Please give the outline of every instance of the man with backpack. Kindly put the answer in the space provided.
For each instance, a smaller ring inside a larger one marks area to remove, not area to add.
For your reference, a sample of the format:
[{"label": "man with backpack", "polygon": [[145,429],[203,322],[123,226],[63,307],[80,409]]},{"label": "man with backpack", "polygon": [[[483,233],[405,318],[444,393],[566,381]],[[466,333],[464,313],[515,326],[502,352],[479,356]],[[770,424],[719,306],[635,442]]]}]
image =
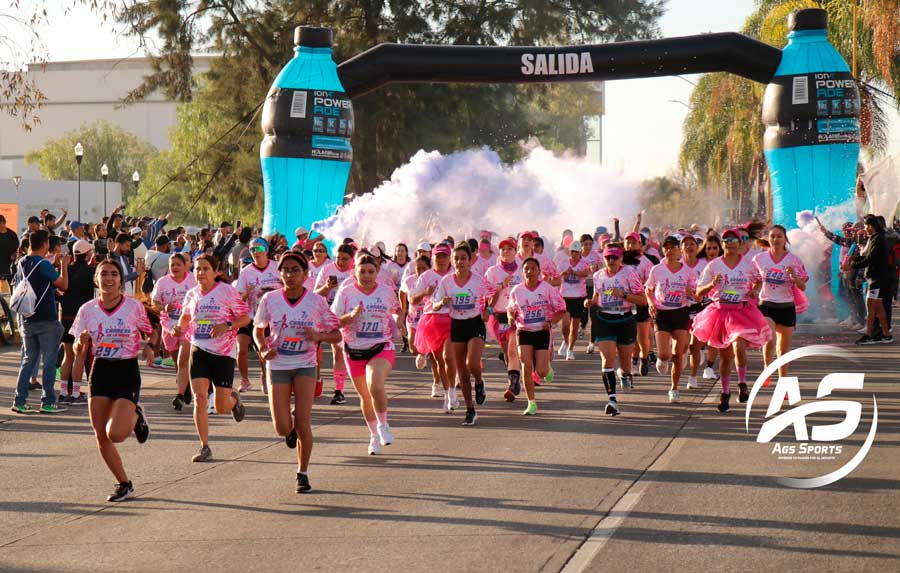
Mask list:
[{"label": "man with backpack", "polygon": [[36,412],[27,405],[30,376],[36,370],[39,360],[43,361],[42,382],[43,395],[40,412],[52,414],[66,410],[57,406],[57,398],[54,388],[57,354],[62,335],[62,326],[58,318],[55,289],[66,290],[68,286],[68,257],[64,255],[59,262],[60,274],[45,257],[49,248],[49,236],[46,230],[38,230],[30,235],[28,255],[22,258],[16,266],[16,284],[11,301],[19,316],[24,358],[19,370],[14,402],[12,411],[23,415]]}]

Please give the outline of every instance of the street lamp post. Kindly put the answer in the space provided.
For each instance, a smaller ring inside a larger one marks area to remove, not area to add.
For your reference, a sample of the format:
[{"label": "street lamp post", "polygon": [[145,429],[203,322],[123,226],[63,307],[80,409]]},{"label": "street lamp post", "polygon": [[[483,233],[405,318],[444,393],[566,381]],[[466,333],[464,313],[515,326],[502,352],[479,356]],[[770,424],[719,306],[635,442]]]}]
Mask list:
[{"label": "street lamp post", "polygon": [[104,163],[101,168],[101,176],[103,183],[103,215],[106,215],[108,213],[107,208],[107,190],[106,185],[108,177],[109,171],[107,164]]},{"label": "street lamp post", "polygon": [[132,175],[132,180],[134,184],[135,194],[136,195],[137,195],[139,188],[140,180],[140,176],[139,171],[135,170]]},{"label": "street lamp post", "polygon": [[17,215],[16,218],[17,220],[13,222],[15,232],[18,232],[18,223],[19,187],[22,180],[22,176],[18,175],[14,175],[12,178],[15,186],[16,196],[16,211]]},{"label": "street lamp post", "polygon": [[78,213],[78,220],[82,219],[81,206],[81,165],[83,157],[84,149],[80,141],[75,145],[75,156],[77,164],[78,178],[78,197],[77,201]]}]

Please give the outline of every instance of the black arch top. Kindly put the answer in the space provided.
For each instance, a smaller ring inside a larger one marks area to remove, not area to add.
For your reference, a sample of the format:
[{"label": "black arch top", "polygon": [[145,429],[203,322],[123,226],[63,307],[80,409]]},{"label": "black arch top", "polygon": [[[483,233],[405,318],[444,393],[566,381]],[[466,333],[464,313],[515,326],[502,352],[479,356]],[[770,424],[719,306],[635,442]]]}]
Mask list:
[{"label": "black arch top", "polygon": [[352,98],[360,97],[391,83],[535,83],[611,80],[715,72],[728,72],[762,83],[769,83],[781,60],[782,50],[740,34],[731,32],[698,35],[652,40],[590,45],[555,47],[517,47],[381,44],[343,62],[338,68],[338,74],[347,94]]}]

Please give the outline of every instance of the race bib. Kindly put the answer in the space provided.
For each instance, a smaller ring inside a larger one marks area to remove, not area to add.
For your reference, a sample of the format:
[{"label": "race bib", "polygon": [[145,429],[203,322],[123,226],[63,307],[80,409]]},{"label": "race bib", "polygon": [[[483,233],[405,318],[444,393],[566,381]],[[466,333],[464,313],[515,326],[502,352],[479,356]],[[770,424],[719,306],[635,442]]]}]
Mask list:
[{"label": "race bib", "polygon": [[525,308],[524,317],[524,324],[537,324],[546,322],[543,307],[539,305],[535,305],[533,306],[529,306]]},{"label": "race bib", "polygon": [[357,329],[356,334],[357,338],[361,338],[365,339],[370,338],[381,338],[382,336],[381,321],[361,321]]},{"label": "race bib", "polygon": [[181,312],[181,308],[180,306],[176,306],[176,308],[172,310],[167,313],[168,318],[176,322],[179,318],[180,320]]},{"label": "race bib", "polygon": [[614,296],[612,287],[603,291],[601,301],[601,307],[605,309],[619,309],[622,301],[621,298]]},{"label": "race bib", "polygon": [[567,274],[563,281],[569,284],[578,284],[580,280],[581,279],[577,276],[573,274],[574,275],[568,275]]},{"label": "race bib", "polygon": [[195,339],[199,340],[210,339],[213,327],[212,320],[197,320],[196,323],[195,335]]},{"label": "race bib", "polygon": [[95,358],[114,359],[118,358],[122,347],[117,343],[113,341],[98,343],[95,352]]},{"label": "race bib", "polygon": [[769,269],[766,275],[766,282],[777,285],[784,284],[785,282],[785,272],[778,268],[774,267]]},{"label": "race bib", "polygon": [[728,303],[740,303],[740,295],[737,291],[733,289],[724,290],[721,295],[721,301]]},{"label": "race bib", "polygon": [[454,310],[460,311],[467,310],[471,310],[475,308],[473,297],[467,293],[457,293],[453,298],[451,303]]},{"label": "race bib", "polygon": [[299,337],[284,337],[277,349],[277,354],[289,356],[301,354],[302,348],[302,339]]},{"label": "race bib", "polygon": [[683,294],[681,291],[669,291],[664,298],[663,305],[670,307],[677,307],[681,305]]}]

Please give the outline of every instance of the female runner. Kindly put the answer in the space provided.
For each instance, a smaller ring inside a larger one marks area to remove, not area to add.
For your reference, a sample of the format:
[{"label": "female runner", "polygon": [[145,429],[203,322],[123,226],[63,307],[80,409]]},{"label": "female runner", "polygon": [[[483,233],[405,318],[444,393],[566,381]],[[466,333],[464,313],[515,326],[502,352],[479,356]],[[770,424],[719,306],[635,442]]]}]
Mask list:
[{"label": "female runner", "polygon": [[[277,266],[285,287],[263,295],[254,318],[254,340],[265,363],[270,384],[269,402],[273,425],[277,434],[284,437],[288,448],[296,448],[299,438],[298,463],[296,482],[296,493],[305,493],[311,489],[308,474],[308,469],[313,443],[311,414],[317,380],[316,355],[320,342],[338,343],[341,338],[337,317],[331,312],[325,299],[304,287],[309,270],[309,264],[304,256],[288,251],[281,258]],[[292,409],[292,393],[295,403]],[[265,335],[267,327],[271,334]]]},{"label": "female runner", "polygon": [[[433,309],[449,308],[451,320],[451,331],[450,342],[457,368],[457,376],[460,383],[466,405],[466,413],[463,425],[468,426],[475,425],[477,418],[475,403],[482,405],[486,398],[485,386],[482,375],[482,355],[486,337],[485,319],[487,299],[493,295],[493,290],[485,279],[471,271],[472,253],[467,243],[462,243],[453,250],[454,273],[446,275],[440,282],[433,296]],[[472,380],[473,376],[475,380],[475,398],[473,403],[472,388]]]},{"label": "female runner", "polygon": [[617,376],[615,365],[618,357],[623,392],[632,388],[632,355],[637,334],[637,323],[631,307],[636,304],[646,303],[643,285],[634,268],[623,264],[624,250],[620,247],[610,243],[603,251],[605,267],[593,274],[594,290],[593,297],[585,302],[586,308],[597,307],[597,311],[594,316],[597,324],[597,347],[601,354],[604,386],[608,396],[608,402],[605,409],[607,415],[615,416],[620,414],[616,393]]},{"label": "female runner", "polygon": [[[330,306],[333,302],[339,285],[348,277],[352,275],[352,266],[354,254],[354,248],[345,244],[338,247],[335,261],[327,264],[320,270],[314,285],[314,292],[326,298]],[[332,344],[333,362],[333,376],[335,388],[331,404],[336,405],[344,404],[346,400],[343,391],[345,387],[346,375],[345,364],[341,344]]]},{"label": "female runner", "polygon": [[695,298],[697,283],[697,274],[681,261],[681,243],[677,237],[669,236],[664,239],[662,246],[664,258],[662,262],[652,268],[645,286],[645,293],[649,306],[649,311],[657,326],[656,341],[659,354],[656,363],[657,373],[667,374],[671,365],[671,385],[668,395],[669,402],[680,402],[680,396],[678,387],[683,369],[683,356],[688,347],[690,323],[690,303]]},{"label": "female runner", "polygon": [[[805,290],[809,276],[802,261],[795,255],[787,250],[788,241],[784,226],[775,225],[769,230],[768,239],[770,246],[769,250],[755,256],[753,260],[763,281],[759,299],[760,303],[759,308],[775,335],[766,343],[764,351],[764,362],[766,367],[775,360],[777,347],[777,357],[789,352],[796,323],[797,312],[802,312],[805,308],[798,309],[794,298],[805,299],[805,295],[795,294],[798,289],[801,293]],[[779,377],[787,376],[788,365],[786,364],[779,369]]]},{"label": "female runner", "polygon": [[158,280],[155,284],[150,297],[155,309],[160,312],[163,345],[168,353],[175,358],[177,393],[172,402],[175,411],[181,411],[184,405],[191,403],[189,362],[190,358],[190,342],[186,336],[175,338],[171,331],[180,318],[184,299],[188,291],[197,285],[195,277],[188,272],[187,255],[176,253],[169,258],[169,273]]},{"label": "female runner", "polygon": [[[281,278],[277,269],[277,264],[268,257],[269,246],[265,239],[257,238],[250,243],[250,251],[253,262],[242,269],[234,286],[248,304],[251,318],[255,315],[258,303],[262,296],[267,292],[279,289],[281,285]],[[247,392],[252,388],[248,375],[248,356],[253,330],[252,323],[239,329],[237,337],[238,345],[238,355],[237,362],[241,377],[239,392]],[[266,373],[264,368],[261,374],[263,392],[266,393]]]},{"label": "female runner", "polygon": [[762,314],[751,300],[761,279],[758,269],[749,258],[741,255],[741,233],[734,228],[723,232],[724,255],[710,262],[701,275],[697,292],[699,298],[710,292],[712,303],[695,318],[692,331],[697,338],[720,351],[720,370],[722,389],[718,410],[723,413],[730,409],[730,375],[733,358],[738,367],[740,402],[746,402],[749,397],[746,382],[747,347],[760,348],[767,343],[772,334],[771,329]]},{"label": "female runner", "polygon": [[[639,354],[632,358],[633,367],[639,365],[640,376],[644,376],[648,374],[650,355],[652,348],[651,334],[652,328],[648,307],[646,302],[634,305],[634,311],[637,324],[637,341]],[[624,256],[623,261],[625,265],[634,267],[642,284],[645,284],[653,264],[643,253],[643,244],[641,235],[636,232],[630,232],[625,235],[624,242]]]},{"label": "female runner", "polygon": [[440,281],[451,272],[450,265],[450,247],[444,243],[433,248],[432,268],[419,276],[411,300],[412,305],[416,305],[424,301],[425,305],[418,327],[414,343],[418,351],[425,354],[431,354],[433,360],[437,365],[444,392],[443,408],[446,414],[458,407],[458,398],[454,383],[456,376],[456,364],[450,341],[451,321],[448,308],[433,309],[433,295]]},{"label": "female runner", "polygon": [[550,331],[553,325],[565,315],[565,302],[557,289],[548,282],[541,280],[541,266],[537,259],[530,257],[523,261],[524,282],[512,289],[507,311],[509,323],[516,324],[517,342],[528,403],[523,415],[535,415],[537,411],[532,374],[534,364],[538,378],[545,378],[550,370]]},{"label": "female runner", "polygon": [[509,295],[512,289],[524,281],[522,270],[516,259],[516,241],[511,236],[499,242],[500,254],[497,265],[490,267],[484,276],[494,290],[494,295],[489,302],[490,314],[487,326],[493,338],[500,344],[503,357],[507,367],[508,385],[503,397],[509,402],[513,402],[521,390],[520,362],[515,341],[515,323],[508,320],[507,310],[509,303]]},{"label": "female runner", "polygon": [[[700,256],[704,260],[703,271],[709,263],[718,258],[724,253],[721,240],[711,229],[698,252],[698,259]],[[706,346],[705,366],[702,375],[703,379],[713,380],[717,380],[718,376],[713,368],[719,353],[718,349],[705,344],[697,339],[695,335],[691,333],[692,341],[696,340],[698,345],[702,347]],[[699,298],[701,306],[692,318],[692,322],[696,315],[712,302],[708,295]],[[698,277],[702,276],[702,270],[698,273]]]},{"label": "female runner", "polygon": [[362,413],[370,432],[368,451],[369,455],[380,454],[382,446],[390,445],[394,440],[388,421],[388,406],[385,382],[395,363],[393,339],[394,331],[398,329],[402,335],[406,328],[397,325],[391,315],[399,313],[399,301],[391,288],[377,282],[378,266],[373,257],[366,255],[357,260],[354,271],[355,277],[354,283],[339,290],[332,305],[333,312],[339,317],[342,337],[344,342],[346,365],[359,396]]},{"label": "female runner", "polygon": [[81,353],[90,342],[94,359],[90,375],[89,411],[91,423],[102,458],[117,481],[114,491],[107,497],[108,501],[116,502],[135,497],[134,488],[125,471],[124,466],[115,444],[123,442],[134,431],[138,443],[144,443],[149,437],[149,428],[143,408],[139,403],[141,380],[137,357],[142,347],[145,360],[152,357],[152,343],[142,342],[142,338],[153,331],[144,306],[140,301],[124,296],[123,271],[116,261],[108,259],[97,265],[94,281],[100,292],[99,298],[89,301],[79,309],[69,332],[77,341],[76,352]]},{"label": "female runner", "polygon": [[560,261],[556,268],[562,269],[560,274],[562,281],[560,291],[566,303],[566,314],[562,320],[562,335],[563,339],[558,350],[559,357],[564,357],[567,361],[575,359],[574,350],[578,335],[580,324],[586,312],[584,301],[588,299],[587,290],[587,277],[593,274],[590,263],[582,258],[580,242],[574,241],[568,246],[569,256],[565,261]]},{"label": "female runner", "polygon": [[201,255],[195,261],[193,270],[198,284],[186,294],[180,319],[172,330],[172,336],[178,339],[187,328],[191,344],[190,365],[191,386],[194,396],[194,422],[202,446],[192,462],[206,462],[212,459],[212,452],[209,446],[208,423],[208,389],[213,386],[215,411],[219,413],[231,413],[236,422],[241,422],[245,415],[245,409],[237,392],[233,390],[235,363],[236,330],[250,323],[249,308],[236,289],[221,280],[218,259],[210,255]]}]

